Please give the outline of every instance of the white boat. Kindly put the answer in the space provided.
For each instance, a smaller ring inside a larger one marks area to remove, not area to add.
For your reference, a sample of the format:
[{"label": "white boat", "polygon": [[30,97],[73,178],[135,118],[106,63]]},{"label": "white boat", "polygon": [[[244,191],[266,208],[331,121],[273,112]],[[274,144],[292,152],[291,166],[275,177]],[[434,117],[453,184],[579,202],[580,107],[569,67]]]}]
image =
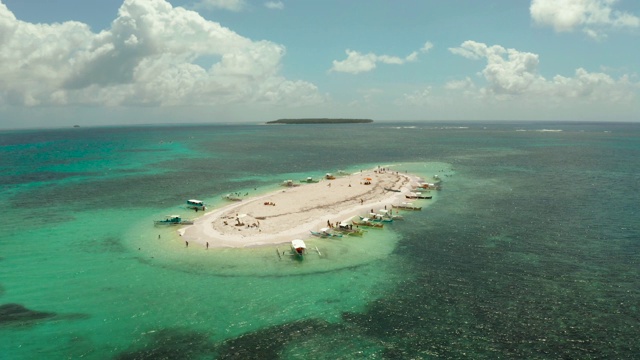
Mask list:
[{"label": "white boat", "polygon": [[331,237],[342,237],[343,235],[339,233],[336,233],[332,232],[330,228],[324,227],[326,228],[322,228],[318,231],[309,230],[312,235],[324,238]]},{"label": "white boat", "polygon": [[392,214],[392,212],[386,209],[380,209],[379,212],[382,217],[385,218],[396,220],[404,220],[403,216],[401,215],[396,214]]},{"label": "white boat", "polygon": [[423,208],[421,207],[415,206],[411,203],[407,202],[403,202],[403,203],[396,205],[392,205],[393,208],[397,208],[407,210],[414,210],[419,211]]},{"label": "white boat", "polygon": [[293,240],[292,239],[291,246],[292,251],[298,258],[303,258],[306,253],[306,245],[303,240],[297,239]]},{"label": "white boat", "polygon": [[183,220],[180,215],[167,215],[165,219],[161,220],[156,220],[154,221],[154,225],[188,225],[193,224],[193,221],[187,220]]},{"label": "white boat", "polygon": [[207,208],[206,207],[203,201],[194,199],[189,199],[191,200],[187,200],[187,208],[196,210],[196,211],[200,210],[204,210]]},{"label": "white boat", "polygon": [[281,185],[281,186],[288,187],[296,187],[301,185],[293,182],[295,181],[291,180],[285,180]]},{"label": "white boat", "polygon": [[241,198],[230,193],[228,194],[223,196],[224,199],[231,201],[242,201],[242,199]]}]

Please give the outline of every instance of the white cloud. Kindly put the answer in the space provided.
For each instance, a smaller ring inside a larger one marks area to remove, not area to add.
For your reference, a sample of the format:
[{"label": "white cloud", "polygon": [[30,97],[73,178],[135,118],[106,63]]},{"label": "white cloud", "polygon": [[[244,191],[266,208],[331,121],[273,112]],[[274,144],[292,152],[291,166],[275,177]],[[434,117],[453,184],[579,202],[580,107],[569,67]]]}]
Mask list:
[{"label": "white cloud", "polygon": [[266,8],[276,10],[281,10],[285,7],[283,2],[281,1],[269,1],[264,4]]},{"label": "white cloud", "polygon": [[[371,71],[377,67],[377,63],[380,63],[396,65],[402,65],[409,62],[415,62],[418,58],[418,52],[415,51],[403,58],[397,56],[381,55],[377,55],[373,53],[363,54],[359,52],[348,49],[344,52],[347,54],[347,59],[340,61],[336,60],[332,61],[333,66],[329,71],[338,72],[342,72],[354,74]],[[433,46],[429,41],[419,50],[424,53],[428,52]]]},{"label": "white cloud", "polygon": [[640,28],[640,18],[632,14],[616,10],[613,7],[618,0],[531,0],[530,13],[533,19],[537,24],[553,27],[557,32],[570,31],[578,29],[582,30],[589,36],[597,39],[605,37],[607,29],[616,28]]},{"label": "white cloud", "polygon": [[[324,102],[324,98],[310,82],[285,80],[279,73],[285,47],[268,41],[254,41],[241,36],[217,23],[206,20],[195,12],[172,6],[164,0],[125,0],[110,29],[94,34],[87,25],[77,22],[66,22],[59,24],[33,24],[20,21],[0,2],[0,104],[27,105],[57,105],[80,104],[107,105],[212,105],[242,103],[294,103],[302,105]],[[211,66],[203,67],[197,63],[200,58],[215,59]]]},{"label": "white cloud", "polygon": [[[566,77],[558,75],[549,81],[538,73],[539,58],[537,54],[518,51],[514,49],[506,49],[498,45],[492,46],[472,41],[465,41],[460,47],[448,49],[453,53],[471,59],[485,59],[487,63],[481,74],[487,85],[474,93],[498,99],[509,100],[516,98],[536,100],[545,102],[562,101],[562,99],[571,99],[585,101],[603,101],[608,103],[625,102],[632,101],[636,96],[638,84],[632,83],[626,74],[617,80],[604,73],[591,73],[581,68],[576,70],[574,77]],[[468,78],[463,81],[449,83],[446,89],[467,91],[475,89],[475,84]]]},{"label": "white cloud", "polygon": [[201,0],[195,4],[193,8],[199,9],[197,8],[214,9],[221,9],[238,12],[243,10],[246,6],[245,0]]},{"label": "white cloud", "polygon": [[431,42],[427,41],[420,50],[421,52],[425,53],[431,50],[434,46]]}]

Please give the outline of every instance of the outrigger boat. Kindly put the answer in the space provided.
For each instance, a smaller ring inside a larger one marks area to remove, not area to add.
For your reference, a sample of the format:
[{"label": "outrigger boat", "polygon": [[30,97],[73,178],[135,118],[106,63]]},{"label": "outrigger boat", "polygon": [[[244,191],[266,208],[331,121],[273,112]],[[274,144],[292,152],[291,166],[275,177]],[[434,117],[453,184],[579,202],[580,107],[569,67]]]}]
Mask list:
[{"label": "outrigger boat", "polygon": [[221,197],[225,198],[224,199],[231,201],[242,201],[242,198],[241,198],[230,193]]},{"label": "outrigger boat", "polygon": [[384,190],[392,192],[400,192],[402,191],[398,189],[394,189],[385,187]]},{"label": "outrigger boat", "polygon": [[380,209],[379,211],[381,216],[384,218],[386,218],[396,220],[404,220],[403,216],[402,215],[392,214],[389,210],[385,209]]},{"label": "outrigger boat", "polygon": [[365,230],[357,228],[354,229],[352,224],[348,224],[347,222],[342,222],[334,230],[351,236],[361,236],[364,234]]},{"label": "outrigger boat", "polygon": [[293,180],[285,180],[281,185],[281,186],[288,187],[295,187],[300,185],[296,183],[295,184]]},{"label": "outrigger boat", "polygon": [[430,189],[439,190],[440,188],[439,182],[438,184],[432,183],[421,183],[416,186],[416,187],[422,189]]},{"label": "outrigger boat", "polygon": [[312,235],[324,238],[331,237],[341,237],[344,235],[340,234],[332,233],[330,229],[325,227],[326,228],[321,228],[320,231],[314,231],[310,230],[310,232]]},{"label": "outrigger boat", "polygon": [[405,195],[406,198],[409,199],[432,199],[432,196],[430,195],[423,195],[422,193],[418,192],[414,193],[410,193]]},{"label": "outrigger boat", "polygon": [[381,222],[374,222],[367,218],[362,218],[361,221],[354,220],[352,221],[353,225],[361,226],[365,226],[379,229],[383,228],[384,224]]},{"label": "outrigger boat", "polygon": [[197,210],[195,211],[202,210],[206,210],[206,207],[203,201],[194,199],[189,199],[191,200],[187,200],[186,204],[187,208]]},{"label": "outrigger boat", "polygon": [[367,217],[363,216],[359,216],[361,220],[365,221],[364,220],[366,219],[375,222],[392,222],[393,220],[392,218],[388,217],[385,218],[383,215],[375,213],[370,213],[368,214],[369,216]]},{"label": "outrigger boat", "polygon": [[312,177],[308,177],[305,179],[299,181],[302,183],[317,183],[320,181],[312,178]]},{"label": "outrigger boat", "polygon": [[291,249],[295,256],[296,256],[301,259],[303,259],[305,254],[306,254],[306,245],[303,240],[297,239],[291,241]]},{"label": "outrigger boat", "polygon": [[325,179],[329,180],[333,180],[337,178],[336,177],[329,173],[325,174]]},{"label": "outrigger boat", "polygon": [[163,220],[156,220],[154,221],[154,225],[189,225],[194,223],[193,221],[189,220],[183,220],[180,215],[167,215],[165,219]]},{"label": "outrigger boat", "polygon": [[396,205],[392,205],[393,208],[408,210],[420,211],[422,208],[423,207],[413,206],[412,203],[403,202],[402,204]]}]

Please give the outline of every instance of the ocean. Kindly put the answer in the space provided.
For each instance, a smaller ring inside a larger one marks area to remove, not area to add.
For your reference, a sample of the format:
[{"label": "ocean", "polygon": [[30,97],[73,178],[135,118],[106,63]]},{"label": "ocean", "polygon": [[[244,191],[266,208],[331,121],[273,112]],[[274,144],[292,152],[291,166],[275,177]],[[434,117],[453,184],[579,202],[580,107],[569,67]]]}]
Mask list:
[{"label": "ocean", "polygon": [[[378,123],[367,124],[315,125],[184,125],[0,131],[0,359],[593,359],[640,359],[640,151],[640,123],[469,122],[465,123]],[[225,205],[221,196],[228,193],[257,194],[274,190],[281,181],[344,171],[353,172],[380,166],[419,174],[427,180],[438,174],[443,183],[434,200],[417,200],[424,210],[404,213],[405,220],[358,238],[308,240],[323,253],[298,262],[278,255],[286,245],[241,249],[206,249],[195,246],[185,247],[174,229],[158,228],[152,222],[169,214],[197,217],[183,206],[188,198],[202,199],[212,207]]]}]

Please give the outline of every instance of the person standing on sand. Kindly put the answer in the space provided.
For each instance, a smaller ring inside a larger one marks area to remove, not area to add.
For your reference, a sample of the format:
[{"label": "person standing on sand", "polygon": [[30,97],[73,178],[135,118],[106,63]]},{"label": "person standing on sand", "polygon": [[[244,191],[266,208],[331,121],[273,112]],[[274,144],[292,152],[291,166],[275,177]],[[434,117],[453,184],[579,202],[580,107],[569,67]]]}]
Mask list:
[{"label": "person standing on sand", "polygon": [[188,242],[188,241],[185,240],[185,245],[187,246],[184,246],[188,248],[189,243]]},{"label": "person standing on sand", "polygon": [[209,246],[209,244],[207,241],[206,243],[206,248],[208,251]]}]

